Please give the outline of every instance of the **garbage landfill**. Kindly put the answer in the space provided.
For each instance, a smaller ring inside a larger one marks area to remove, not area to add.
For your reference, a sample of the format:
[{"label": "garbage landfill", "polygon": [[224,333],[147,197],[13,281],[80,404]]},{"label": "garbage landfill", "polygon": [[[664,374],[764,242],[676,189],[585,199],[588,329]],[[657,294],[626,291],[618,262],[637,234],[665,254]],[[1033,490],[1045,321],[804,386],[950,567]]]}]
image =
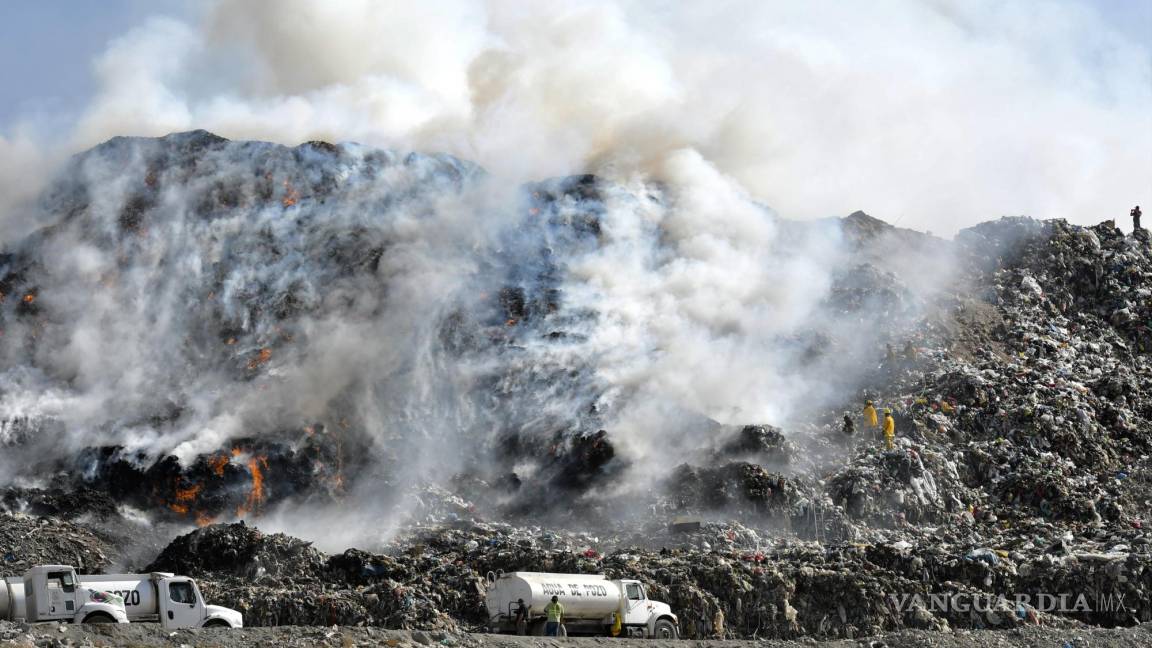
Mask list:
[{"label": "garbage landfill", "polygon": [[[566,259],[603,244],[609,184],[595,176],[575,176],[525,186],[525,222],[475,271],[487,281],[474,291],[483,308],[442,307],[430,325],[446,354],[441,361],[469,366],[468,392],[455,394],[480,421],[454,441],[476,455],[439,478],[413,478],[405,463],[421,436],[398,433],[422,412],[396,407],[407,419],[370,433],[358,417],[365,405],[353,387],[319,404],[312,424],[261,415],[242,433],[194,451],[149,453],[127,441],[159,438],[188,423],[190,403],[156,402],[130,420],[104,422],[117,441],[36,457],[66,431],[52,416],[0,420],[0,443],[22,478],[0,486],[0,565],[13,574],[37,562],[61,562],[97,572],[115,562],[195,576],[208,597],[244,613],[247,625],[347,625],[452,633],[484,627],[484,579],[499,570],[594,573],[640,580],[679,615],[684,638],[863,638],[901,630],[947,631],[1131,626],[1152,620],[1152,246],[1107,222],[1093,227],[1009,217],[964,230],[952,242],[898,229],[860,212],[833,224],[851,249],[820,307],[835,325],[787,337],[797,365],[814,366],[850,351],[858,373],[827,376],[831,389],[794,420],[718,422],[693,412],[682,416],[684,456],[663,466],[639,463],[604,414],[611,398],[591,359],[570,351],[598,314],[568,308],[563,290]],[[97,245],[117,250],[118,259],[152,258],[139,237],[161,224],[162,187],[192,186],[198,227],[244,207],[265,215],[263,234],[236,233],[232,244],[266,265],[232,273],[217,231],[200,241],[221,264],[211,280],[193,291],[210,315],[181,330],[179,361],[241,392],[278,384],[314,319],[341,312],[375,322],[377,280],[394,242],[371,228],[324,228],[314,216],[326,201],[380,209],[399,201],[424,211],[478,177],[479,169],[448,157],[405,157],[313,142],[290,150],[192,133],[151,141],[142,154],[125,141],[107,144],[100,155],[144,155],[151,173],[132,180],[139,197],[122,204],[112,233],[88,214],[89,184],[64,182],[44,201]],[[59,332],[51,293],[40,282],[53,229],[2,260],[0,280],[0,315],[33,351]],[[264,514],[294,503],[353,510],[381,527],[377,542],[323,552],[304,538],[260,531]],[[912,256],[954,257],[957,271],[925,292],[885,254],[895,241]],[[126,534],[105,532],[109,523],[146,525],[158,534],[175,522],[182,533],[159,552],[128,554]],[[869,399],[896,419],[893,448],[859,416]],[[12,394],[49,372],[29,350],[28,371],[4,374]],[[657,476],[643,494],[615,487],[640,468]],[[881,330],[870,348],[852,348],[840,328]],[[311,285],[286,285],[275,274],[301,265],[313,273]],[[368,474],[380,504],[351,495]],[[789,236],[829,225],[779,222]],[[234,183],[217,172],[234,163],[246,170]],[[390,191],[365,197],[377,177]],[[843,433],[845,416],[858,432]]]}]

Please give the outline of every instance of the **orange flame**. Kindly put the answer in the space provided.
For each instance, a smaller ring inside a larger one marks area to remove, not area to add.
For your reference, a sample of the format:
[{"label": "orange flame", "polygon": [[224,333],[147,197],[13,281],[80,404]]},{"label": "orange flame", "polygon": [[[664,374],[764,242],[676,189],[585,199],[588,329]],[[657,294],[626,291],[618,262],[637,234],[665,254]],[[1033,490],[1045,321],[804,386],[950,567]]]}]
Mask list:
[{"label": "orange flame", "polygon": [[249,370],[255,370],[270,360],[272,356],[272,349],[265,347],[260,349],[257,355],[250,360],[247,366]]},{"label": "orange flame", "polygon": [[202,527],[207,526],[211,524],[215,521],[215,517],[203,512],[197,512],[195,522],[198,527]]},{"label": "orange flame", "polygon": [[[340,434],[336,434],[334,437],[336,448],[336,465],[334,474],[331,479],[330,484],[331,492],[338,494],[343,494],[345,490],[345,480],[343,474],[344,461],[343,458],[343,446]],[[347,430],[350,426],[346,419],[340,418],[339,425],[343,430]]]},{"label": "orange flame", "polygon": [[285,196],[282,201],[282,204],[285,208],[290,207],[296,204],[299,198],[299,194],[292,186],[286,178],[283,183],[285,190]]},{"label": "orange flame", "polygon": [[36,298],[36,294],[33,292],[28,292],[23,297],[23,302],[27,304],[31,304],[35,302]]},{"label": "orange flame", "polygon": [[194,502],[204,486],[196,482],[192,486],[185,488],[176,487],[173,503],[169,503],[169,508],[173,511],[182,515],[187,515],[190,509],[190,505]]},{"label": "orange flame", "polygon": [[249,459],[247,464],[252,480],[251,488],[245,503],[238,507],[236,513],[237,517],[243,517],[251,512],[256,512],[267,496],[264,491],[264,473],[268,468],[267,459],[262,456],[256,456]]},{"label": "orange flame", "polygon": [[225,469],[230,459],[227,455],[215,455],[208,462],[213,473],[218,477],[223,477]]}]

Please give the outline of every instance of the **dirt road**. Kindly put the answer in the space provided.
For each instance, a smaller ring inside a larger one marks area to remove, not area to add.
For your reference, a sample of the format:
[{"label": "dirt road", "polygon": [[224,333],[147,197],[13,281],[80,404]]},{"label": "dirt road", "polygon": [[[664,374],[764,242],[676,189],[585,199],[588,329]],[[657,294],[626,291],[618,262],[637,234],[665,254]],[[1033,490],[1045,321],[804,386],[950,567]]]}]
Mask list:
[{"label": "dirt road", "polygon": [[[0,647],[110,647],[117,646],[162,647],[207,646],[225,648],[269,647],[288,648],[322,646],[336,648],[379,646],[416,648],[420,646],[454,646],[462,648],[501,648],[614,646],[618,648],[651,648],[658,644],[652,641],[599,638],[552,639],[473,634],[453,634],[378,630],[373,628],[288,626],[237,630],[196,630],[166,631],[152,624],[136,624],[125,626],[79,626],[48,624],[29,625],[0,622]],[[755,646],[786,648],[908,648],[928,646],[943,648],[960,648],[974,645],[1005,648],[1045,646],[1056,648],[1124,648],[1132,646],[1152,646],[1152,623],[1130,628],[1073,631],[1039,627],[1030,627],[1005,631],[959,631],[952,633],[909,631],[853,640],[818,642],[812,640],[790,641],[681,641],[664,643],[705,648],[748,648]]]}]

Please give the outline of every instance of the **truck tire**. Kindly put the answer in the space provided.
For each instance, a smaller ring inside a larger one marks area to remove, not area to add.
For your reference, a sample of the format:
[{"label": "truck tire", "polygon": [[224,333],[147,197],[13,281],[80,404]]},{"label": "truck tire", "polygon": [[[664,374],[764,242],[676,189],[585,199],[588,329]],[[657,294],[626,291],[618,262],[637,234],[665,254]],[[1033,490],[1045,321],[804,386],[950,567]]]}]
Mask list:
[{"label": "truck tire", "polygon": [[97,612],[87,615],[82,621],[83,624],[111,624],[116,623],[115,619],[106,613]]},{"label": "truck tire", "polygon": [[231,628],[230,624],[222,620],[218,619],[213,619],[204,624],[203,628]]},{"label": "truck tire", "polygon": [[653,636],[650,638],[657,639],[664,639],[673,640],[678,638],[678,633],[675,625],[669,619],[658,619],[654,625]]}]

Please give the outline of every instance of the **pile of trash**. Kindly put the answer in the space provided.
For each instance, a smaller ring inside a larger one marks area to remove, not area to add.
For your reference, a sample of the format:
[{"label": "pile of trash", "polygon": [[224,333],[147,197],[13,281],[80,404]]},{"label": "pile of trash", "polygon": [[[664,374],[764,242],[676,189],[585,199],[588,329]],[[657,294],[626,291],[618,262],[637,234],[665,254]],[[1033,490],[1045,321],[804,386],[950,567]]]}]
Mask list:
[{"label": "pile of trash", "polygon": [[0,512],[11,514],[23,514],[56,518],[66,520],[74,520],[78,518],[106,518],[119,516],[119,506],[115,499],[106,491],[86,487],[74,488],[69,484],[58,484],[47,488],[30,488],[10,487],[0,491]]},{"label": "pile of trash", "polygon": [[[205,597],[243,612],[247,625],[373,625],[401,629],[458,630],[458,622],[441,608],[461,613],[460,606],[446,605],[446,601],[463,596],[470,589],[475,590],[479,581],[469,573],[463,581],[451,578],[450,568],[420,563],[417,555],[401,566],[390,559],[370,556],[354,549],[329,558],[306,542],[281,534],[265,534],[241,522],[227,525],[211,525],[175,539],[145,570],[199,575]],[[440,585],[436,589],[423,591],[410,585],[417,576],[435,574]]]},{"label": "pile of trash", "polygon": [[968,509],[979,496],[962,481],[956,462],[924,445],[885,452],[876,447],[866,449],[847,466],[826,479],[827,492],[833,503],[842,508],[846,516],[875,525],[889,527],[911,524],[937,523]]},{"label": "pile of trash", "polygon": [[266,534],[241,522],[228,525],[216,525],[177,538],[167,546],[145,571],[167,571],[177,573],[204,573],[208,571],[239,576],[257,582],[265,577],[276,578],[288,577],[305,579],[316,578],[323,569],[323,555],[309,543],[281,534]]},{"label": "pile of trash", "polygon": [[698,467],[684,464],[675,469],[669,480],[669,493],[676,503],[678,509],[698,511],[707,510],[729,512],[737,516],[746,514],[759,518],[788,516],[800,502],[810,495],[810,489],[790,477],[768,471],[761,465],[749,462],[731,462],[714,467]]},{"label": "pile of trash", "polygon": [[8,575],[13,576],[20,575],[28,569],[40,564],[60,564],[71,565],[86,573],[104,572],[117,548],[109,539],[98,535],[86,526],[51,517],[30,516],[21,514],[0,513],[0,576]]},{"label": "pile of trash", "polygon": [[[1003,628],[1039,623],[1052,626],[1121,625],[1149,619],[1152,609],[1145,594],[1152,588],[1151,535],[1136,532],[1120,537],[1046,539],[1060,532],[1055,526],[1029,528],[1025,535],[1047,547],[1026,546],[1010,532],[981,538],[988,545],[974,546],[944,531],[919,531],[866,542],[830,545],[783,538],[739,525],[707,523],[687,532],[657,531],[646,538],[624,534],[600,537],[499,524],[474,524],[411,531],[373,553],[352,549],[327,557],[304,543],[278,534],[266,535],[241,524],[208,526],[176,540],[149,569],[197,575],[208,599],[241,610],[249,625],[372,625],[399,629],[484,630],[487,618],[484,602],[486,574],[504,572],[602,573],[612,578],[639,579],[647,585],[650,597],[669,603],[680,617],[681,634],[692,639],[719,635],[730,638],[861,637],[898,629]],[[927,602],[957,596],[997,602],[1006,591],[1025,598],[975,610],[956,607],[931,608]],[[1050,609],[1040,595],[1074,592],[1070,609]],[[215,564],[211,556],[229,546],[229,559]],[[1104,604],[1127,600],[1128,606]]]},{"label": "pile of trash", "polygon": [[[565,305],[565,264],[600,245],[611,186],[590,175],[528,184],[511,225],[466,274],[472,283],[413,327],[412,312],[383,319],[398,278],[414,271],[400,250],[421,215],[460,195],[480,170],[448,156],[409,156],[313,142],[295,148],[227,141],[199,131],[155,140],[114,140],[81,157],[43,203],[62,223],[4,258],[0,310],[13,357],[68,391],[75,369],[36,365],[61,355],[36,351],[71,339],[69,309],[84,310],[83,294],[56,299],[77,277],[55,274],[45,242],[65,232],[141,275],[135,283],[107,274],[108,303],[144,303],[156,292],[205,304],[155,346],[171,395],[96,425],[126,445],[101,445],[61,459],[53,453],[64,423],[18,417],[0,422],[5,459],[50,485],[0,490],[4,563],[12,573],[38,562],[62,562],[98,572],[111,561],[102,543],[128,542],[90,525],[138,506],[151,522],[204,526],[171,542],[146,568],[197,575],[209,597],[244,613],[249,624],[362,625],[450,632],[483,628],[485,578],[502,570],[598,573],[641,580],[678,613],[687,638],[858,637],[903,629],[1135,624],[1152,620],[1152,386],[1152,249],[1147,232],[1011,217],[969,228],[952,242],[893,228],[860,212],[838,223],[847,248],[820,308],[824,325],[781,334],[801,390],[817,392],[793,420],[724,425],[691,411],[682,416],[684,453],[650,470],[649,494],[616,488],[642,460],[611,428],[611,390],[579,344],[599,315]],[[389,385],[412,379],[414,357],[396,358],[396,374],[356,376],[324,399],[312,423],[249,411],[251,434],[184,457],[147,455],[123,439],[190,438],[206,421],[185,396],[218,379],[207,391],[257,411],[324,380],[312,375],[308,358],[335,351],[317,321],[368,329],[425,329],[437,356],[418,381],[447,390],[431,405],[461,408],[458,435],[438,441],[468,457],[427,485],[409,477],[432,428]],[[392,495],[377,511],[406,513],[397,536],[379,545],[327,555],[305,541],[222,520],[253,519],[281,503],[360,506],[349,498],[369,465],[374,492]],[[177,190],[190,215],[175,229],[190,266],[210,268],[189,285],[135,263],[165,251],[170,193]],[[928,291],[897,262],[918,254],[959,269]],[[120,178],[126,165],[134,171],[111,212],[94,202],[93,177]],[[891,447],[861,411],[866,400],[891,413],[895,431]],[[378,426],[357,417],[370,410],[400,417]],[[789,223],[789,237],[832,224]],[[942,601],[989,599],[979,610]],[[1043,597],[1063,595],[1072,599],[1053,608]],[[468,368],[462,375],[436,372],[447,366]],[[37,391],[18,381],[4,389]]]}]

